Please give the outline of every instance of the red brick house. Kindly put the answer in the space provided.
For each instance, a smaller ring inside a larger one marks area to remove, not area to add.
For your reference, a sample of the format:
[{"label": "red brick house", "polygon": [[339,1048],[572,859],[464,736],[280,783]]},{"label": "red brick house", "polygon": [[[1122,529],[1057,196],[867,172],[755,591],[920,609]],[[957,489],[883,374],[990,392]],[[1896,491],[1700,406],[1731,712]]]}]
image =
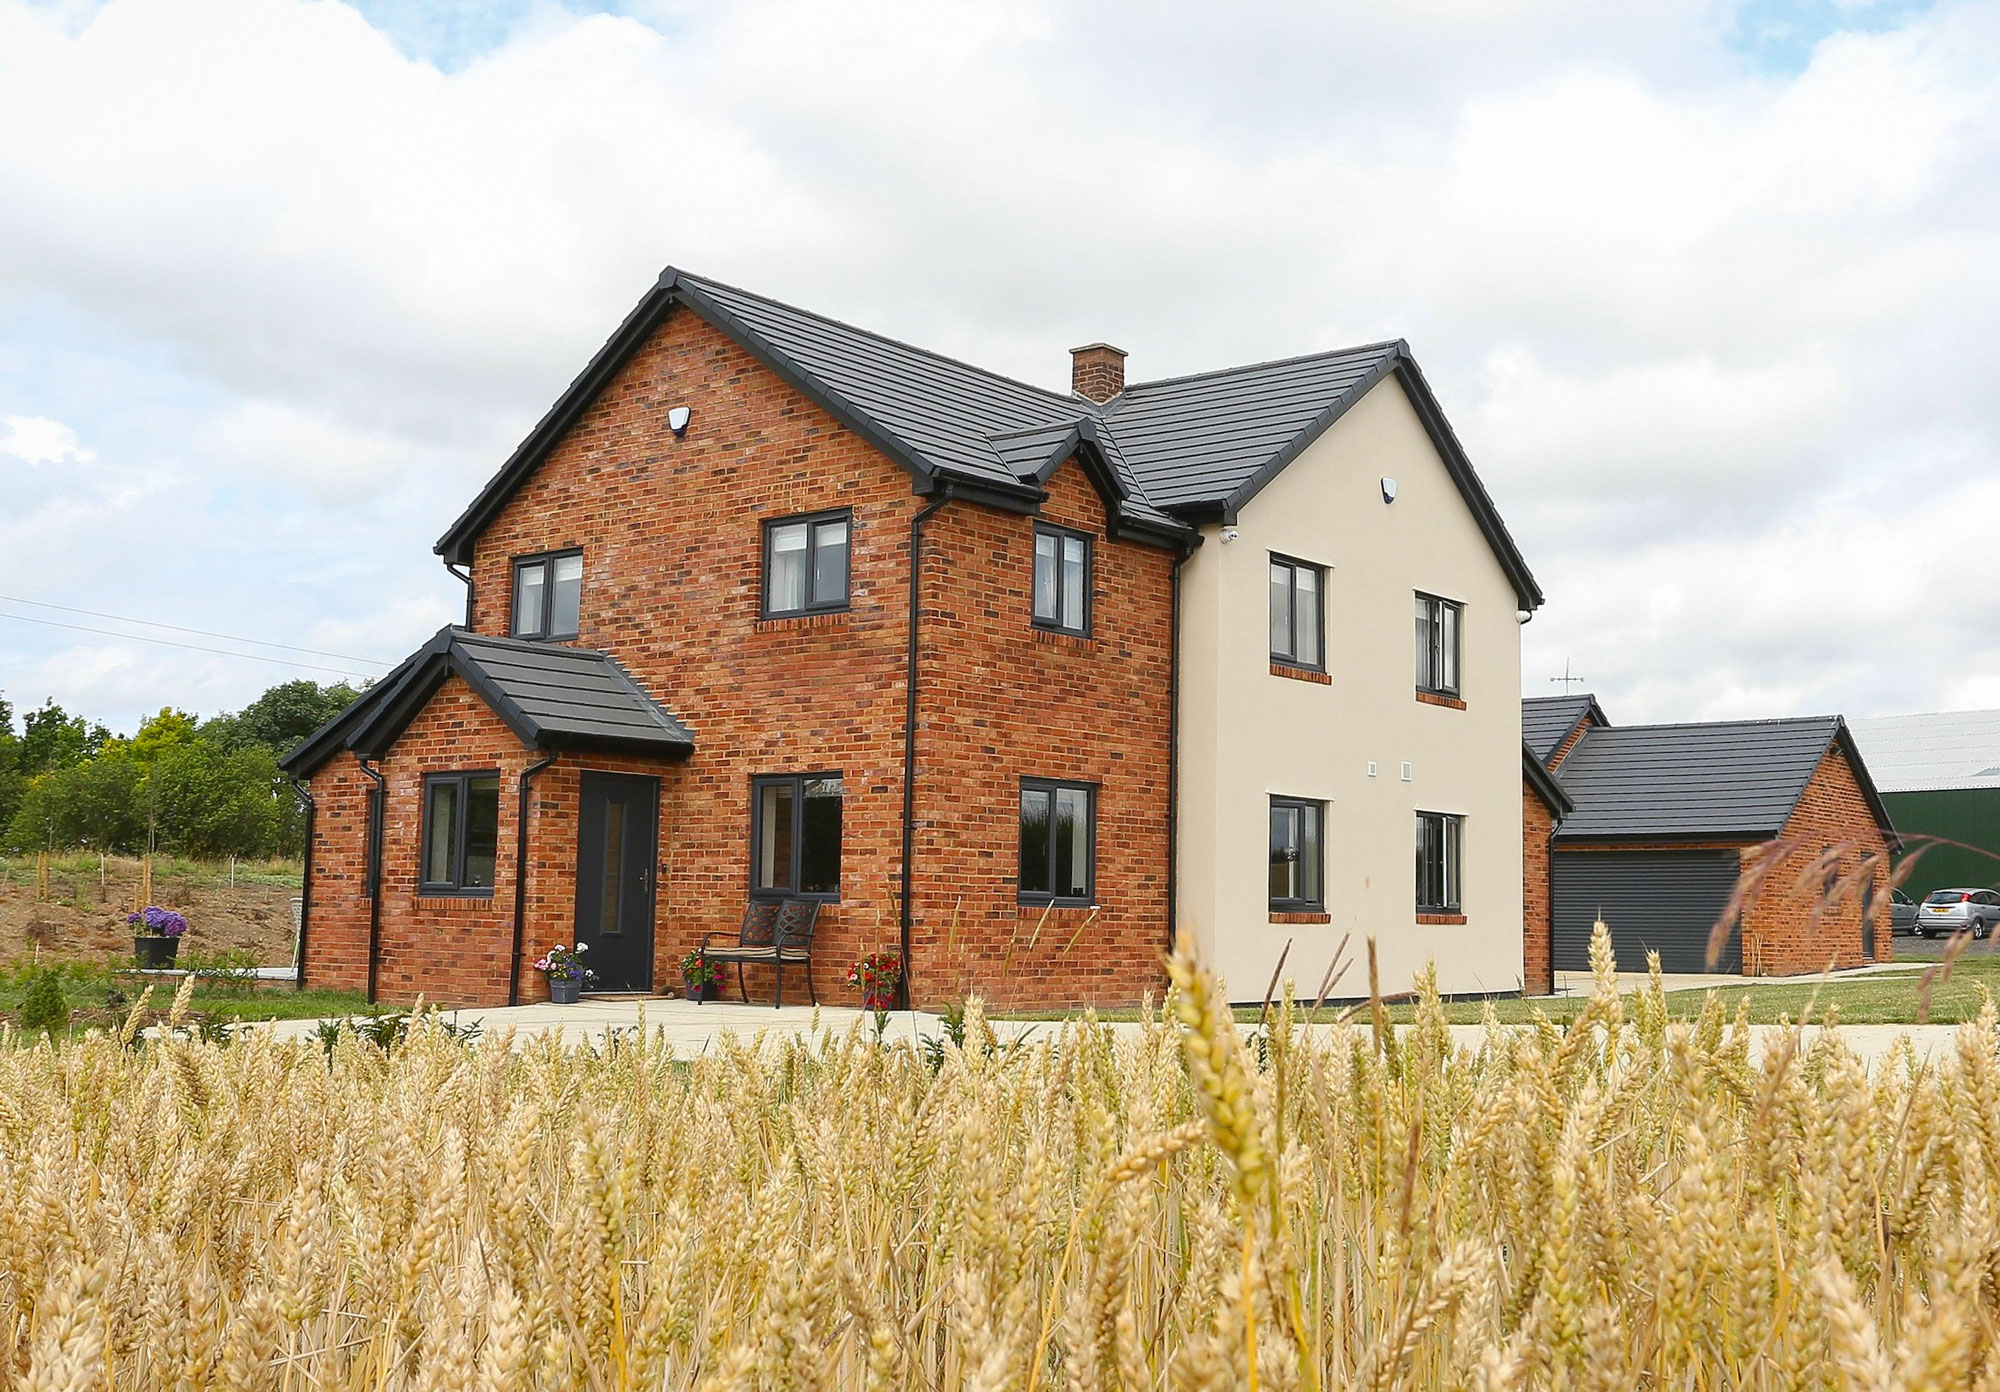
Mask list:
[{"label": "red brick house", "polygon": [[[1529,963],[1546,959],[1552,970],[1587,970],[1591,926],[1600,915],[1611,928],[1621,970],[1644,970],[1647,950],[1658,951],[1665,971],[1789,975],[1892,959],[1887,907],[1893,826],[1844,721],[1839,716],[1618,727],[1611,724],[1593,697],[1581,695],[1524,701],[1524,743],[1572,805],[1556,819],[1527,801],[1523,839],[1548,846],[1549,887],[1546,916],[1530,911]],[[1732,925],[1716,964],[1707,961],[1712,929],[1727,917]],[[1738,913],[1729,910],[1740,883],[1746,893]]]},{"label": "red brick house", "polygon": [[[873,949],[901,951],[919,1004],[977,992],[1007,1006],[1125,1004],[1158,987],[1176,908],[1177,761],[1183,570],[1207,539],[1232,542],[1281,506],[1248,501],[1319,441],[1396,406],[1430,455],[1402,516],[1455,507],[1479,556],[1448,559],[1503,600],[1465,605],[1466,668],[1497,688],[1519,670],[1514,618],[1541,598],[1400,342],[1161,384],[1124,384],[1122,352],[1099,344],[1075,351],[1071,395],[1035,388],[736,289],[669,269],[436,547],[467,588],[466,613],[284,760],[309,797],[304,979],[390,998],[492,1004],[542,997],[531,963],[552,943],[586,942],[602,990],[651,991],[679,984],[681,956],[711,932],[733,934],[752,898],[817,901],[814,988],[838,1001],[846,965]],[[1183,421],[1233,411],[1230,445],[1188,445]],[[1517,718],[1491,703],[1471,729],[1518,733]],[[1408,693],[1408,598],[1392,627]]]}]

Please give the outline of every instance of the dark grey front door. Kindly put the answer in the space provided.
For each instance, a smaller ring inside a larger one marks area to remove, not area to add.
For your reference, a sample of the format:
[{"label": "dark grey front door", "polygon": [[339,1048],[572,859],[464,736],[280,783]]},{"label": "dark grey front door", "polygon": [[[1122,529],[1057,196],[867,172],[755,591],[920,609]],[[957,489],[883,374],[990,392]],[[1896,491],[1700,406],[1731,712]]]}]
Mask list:
[{"label": "dark grey front door", "polygon": [[586,948],[585,965],[596,974],[593,989],[604,991],[651,991],[658,787],[654,778],[584,771],[580,778],[575,941]]}]

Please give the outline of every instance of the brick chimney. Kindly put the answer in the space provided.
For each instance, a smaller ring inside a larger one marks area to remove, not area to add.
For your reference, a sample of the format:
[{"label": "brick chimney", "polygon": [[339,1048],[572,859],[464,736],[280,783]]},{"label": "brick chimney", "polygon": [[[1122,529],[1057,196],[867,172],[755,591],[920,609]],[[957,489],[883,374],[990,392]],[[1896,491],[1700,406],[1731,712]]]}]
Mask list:
[{"label": "brick chimney", "polygon": [[1105,343],[1099,342],[1072,349],[1072,392],[1096,403],[1107,402],[1122,392],[1125,381],[1125,351]]}]

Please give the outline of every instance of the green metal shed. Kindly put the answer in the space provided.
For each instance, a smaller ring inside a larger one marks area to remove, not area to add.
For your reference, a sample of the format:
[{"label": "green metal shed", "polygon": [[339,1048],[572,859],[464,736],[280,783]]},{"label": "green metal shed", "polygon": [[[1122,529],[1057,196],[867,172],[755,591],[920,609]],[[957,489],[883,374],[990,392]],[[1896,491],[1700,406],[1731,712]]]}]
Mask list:
[{"label": "green metal shed", "polygon": [[1905,847],[1901,860],[1910,870],[1902,889],[1917,900],[1936,888],[2000,887],[2000,709],[1880,717],[1850,721],[1850,727]]}]

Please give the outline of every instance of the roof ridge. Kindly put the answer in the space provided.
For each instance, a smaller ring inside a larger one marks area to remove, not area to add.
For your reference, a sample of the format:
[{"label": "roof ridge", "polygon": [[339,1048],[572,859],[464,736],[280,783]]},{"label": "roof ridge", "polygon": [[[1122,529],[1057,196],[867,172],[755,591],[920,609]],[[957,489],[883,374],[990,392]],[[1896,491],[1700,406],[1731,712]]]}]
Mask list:
[{"label": "roof ridge", "polygon": [[1800,725],[1824,722],[1840,722],[1845,719],[1837,713],[1805,716],[1748,718],[1708,721],[1661,722],[1593,727],[1603,733],[1674,729],[1698,729],[1728,726],[1755,726]]},{"label": "roof ridge", "polygon": [[1319,359],[1338,357],[1388,349],[1400,348],[1407,354],[1408,348],[1406,339],[1398,338],[1363,344],[1241,364],[1177,376],[1130,383],[1106,405],[1112,408],[1105,414],[1115,416],[1117,409],[1136,392],[1153,388],[1275,367],[1289,366]]},{"label": "roof ridge", "polygon": [[871,339],[982,375],[993,380],[1024,389],[1063,405],[1076,405],[1086,400],[1034,384],[952,356],[813,310],[741,287],[677,268],[669,268],[675,276],[691,281],[698,285],[732,292]]}]

